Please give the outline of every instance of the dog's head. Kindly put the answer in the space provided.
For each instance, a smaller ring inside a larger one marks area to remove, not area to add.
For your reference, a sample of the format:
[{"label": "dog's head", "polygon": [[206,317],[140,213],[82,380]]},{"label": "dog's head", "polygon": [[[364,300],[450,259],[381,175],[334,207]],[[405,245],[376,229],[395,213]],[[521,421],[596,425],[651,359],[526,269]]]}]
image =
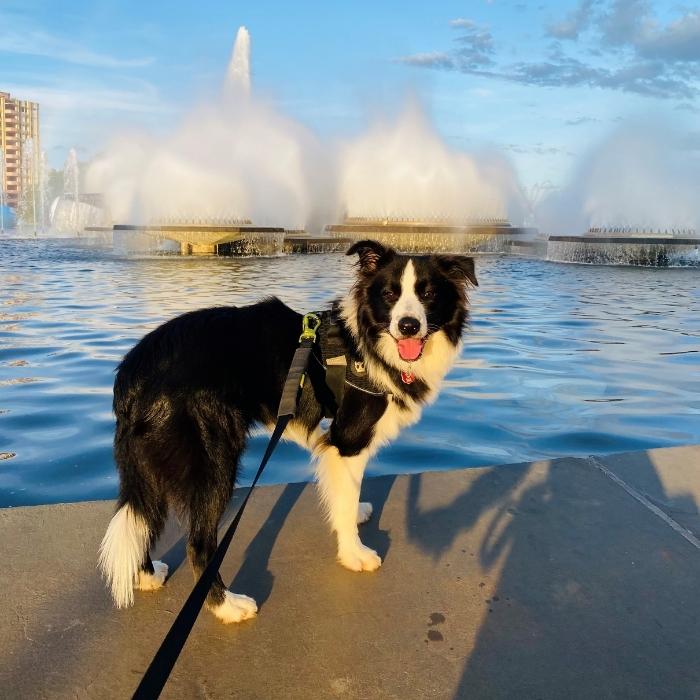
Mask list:
[{"label": "dog's head", "polygon": [[477,285],[474,263],[471,257],[452,255],[403,255],[374,241],[366,240],[353,244],[346,254],[359,256],[357,279],[352,295],[351,311],[355,316],[350,323],[356,323],[355,331],[365,346],[373,345],[386,363],[398,368],[406,367],[406,363],[418,362],[431,346],[431,338],[439,336],[453,347],[458,345],[467,316],[467,289],[469,285]]}]

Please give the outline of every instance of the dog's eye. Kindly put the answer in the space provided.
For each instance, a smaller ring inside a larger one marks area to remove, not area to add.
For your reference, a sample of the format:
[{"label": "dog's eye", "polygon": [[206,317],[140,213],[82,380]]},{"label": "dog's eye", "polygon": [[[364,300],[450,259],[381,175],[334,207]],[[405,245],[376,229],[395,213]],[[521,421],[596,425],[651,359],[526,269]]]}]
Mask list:
[{"label": "dog's eye", "polygon": [[399,297],[397,293],[393,290],[387,287],[382,293],[384,300],[389,303],[393,303],[397,301]]},{"label": "dog's eye", "polygon": [[437,293],[434,289],[430,288],[426,288],[420,295],[421,299],[425,301],[429,301],[435,299]]}]

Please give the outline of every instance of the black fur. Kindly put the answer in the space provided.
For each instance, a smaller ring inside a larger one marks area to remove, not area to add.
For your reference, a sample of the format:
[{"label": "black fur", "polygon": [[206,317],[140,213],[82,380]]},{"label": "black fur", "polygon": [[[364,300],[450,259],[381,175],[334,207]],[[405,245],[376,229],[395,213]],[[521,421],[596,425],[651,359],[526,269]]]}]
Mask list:
[{"label": "black fur", "polygon": [[[116,374],[113,408],[116,415],[115,456],[120,478],[119,507],[128,504],[147,521],[152,543],[161,532],[170,506],[178,510],[189,522],[188,554],[197,577],[216,548],[218,522],[232,494],[240,458],[253,423],[274,424],[283,383],[300,335],[302,316],[274,298],[251,306],[203,309],[172,319],[144,337],[123,359]],[[358,352],[382,366],[394,385],[385,388],[400,405],[423,398],[429,389],[421,380],[408,385],[400,381],[400,370],[389,365],[376,351],[375,344],[380,333],[387,329],[392,306],[390,290],[396,291],[407,258],[377,243],[366,241],[353,245],[348,254],[359,253],[360,267],[352,295],[358,310]],[[456,346],[467,318],[465,283],[477,284],[472,259],[441,256],[412,256],[417,274],[416,292],[424,295],[430,333],[442,329]],[[356,455],[371,442],[375,425],[387,408],[388,396],[372,396],[349,386],[325,440],[344,456]],[[295,423],[310,434],[320,422],[328,396],[320,363],[311,362]],[[223,602],[225,589],[220,576],[211,590],[207,604],[215,607]],[[143,571],[154,571],[148,552],[143,552]],[[350,343],[355,342],[349,328],[342,329]]]}]

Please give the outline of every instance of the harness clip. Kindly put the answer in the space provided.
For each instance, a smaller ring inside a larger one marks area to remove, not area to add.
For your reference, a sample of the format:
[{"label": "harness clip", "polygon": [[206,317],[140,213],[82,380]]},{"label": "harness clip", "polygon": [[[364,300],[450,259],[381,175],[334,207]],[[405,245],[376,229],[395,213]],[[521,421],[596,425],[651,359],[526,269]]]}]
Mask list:
[{"label": "harness clip", "polygon": [[300,334],[299,342],[306,340],[310,340],[315,343],[316,337],[316,333],[321,323],[319,316],[313,313],[306,313],[303,318],[303,330],[301,336]]}]

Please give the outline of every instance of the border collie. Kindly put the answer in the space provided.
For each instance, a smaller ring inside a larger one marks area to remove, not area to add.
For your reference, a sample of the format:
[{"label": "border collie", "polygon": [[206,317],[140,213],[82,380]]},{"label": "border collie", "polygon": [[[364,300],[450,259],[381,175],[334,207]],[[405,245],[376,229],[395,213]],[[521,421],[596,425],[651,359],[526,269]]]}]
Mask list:
[{"label": "border collie", "polygon": [[[114,452],[120,478],[119,503],[100,547],[99,563],[118,608],[133,604],[135,590],[156,590],[165,583],[168,565],[150,559],[149,550],[163,529],[169,507],[174,507],[189,524],[188,555],[197,579],[217,547],[217,526],[233,492],[239,460],[253,424],[274,425],[282,387],[301,332],[302,315],[273,298],[245,307],[219,307],[195,311],[170,320],[144,337],[124,358],[117,370],[113,406],[116,417]],[[371,518],[372,505],[358,502],[365,465],[378,449],[420,418],[422,407],[435,399],[443,379],[457,357],[468,314],[467,287],[477,284],[472,257],[439,255],[402,255],[373,241],[356,242],[346,253],[359,255],[355,284],[340,304],[339,323],[354,356],[362,358],[363,370],[377,391],[368,391],[349,382],[328,431],[319,427],[325,411],[317,377],[323,366],[312,360],[297,414],[283,435],[313,452],[320,494],[330,526],[337,536],[339,563],[353,571],[374,571],[382,564],[379,555],[361,542],[357,526]],[[222,622],[236,622],[255,616],[258,607],[252,598],[229,592],[218,575],[207,598],[207,606]]]}]

